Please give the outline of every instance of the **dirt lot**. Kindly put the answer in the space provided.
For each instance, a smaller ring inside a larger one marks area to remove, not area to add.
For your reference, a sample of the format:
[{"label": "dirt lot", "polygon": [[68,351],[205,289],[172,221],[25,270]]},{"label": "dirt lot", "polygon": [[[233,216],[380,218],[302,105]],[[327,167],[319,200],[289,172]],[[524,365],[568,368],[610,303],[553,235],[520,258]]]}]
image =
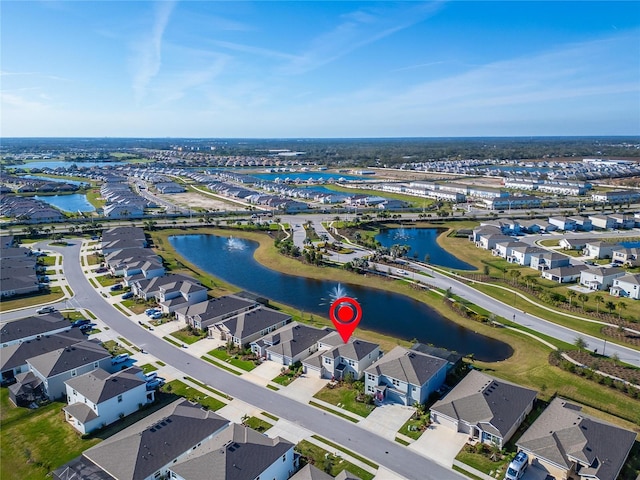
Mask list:
[{"label": "dirt lot", "polygon": [[203,208],[209,210],[224,210],[228,211],[239,210],[243,210],[247,209],[240,204],[228,201],[225,201],[216,197],[194,192],[185,192],[185,193],[157,195],[161,198],[167,201],[184,207],[195,208]]}]

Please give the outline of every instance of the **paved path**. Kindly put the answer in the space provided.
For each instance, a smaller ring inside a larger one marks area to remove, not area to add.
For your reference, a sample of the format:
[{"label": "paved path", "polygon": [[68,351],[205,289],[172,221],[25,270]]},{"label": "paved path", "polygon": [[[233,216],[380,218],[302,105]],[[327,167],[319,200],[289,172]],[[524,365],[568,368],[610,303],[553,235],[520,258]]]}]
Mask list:
[{"label": "paved path", "polygon": [[289,398],[286,388],[281,392],[275,392],[247,381],[242,378],[216,368],[159,338],[115,309],[94,289],[85,277],[79,259],[81,242],[77,241],[72,247],[52,248],[64,254],[65,275],[76,295],[68,302],[75,308],[88,308],[113,330],[168,365],[172,365],[187,375],[248,403],[263,411],[267,411],[345,447],[366,457],[390,470],[408,478],[413,478],[416,472],[421,472],[423,480],[449,480],[465,478],[460,475],[392,441],[387,440],[350,422]]}]

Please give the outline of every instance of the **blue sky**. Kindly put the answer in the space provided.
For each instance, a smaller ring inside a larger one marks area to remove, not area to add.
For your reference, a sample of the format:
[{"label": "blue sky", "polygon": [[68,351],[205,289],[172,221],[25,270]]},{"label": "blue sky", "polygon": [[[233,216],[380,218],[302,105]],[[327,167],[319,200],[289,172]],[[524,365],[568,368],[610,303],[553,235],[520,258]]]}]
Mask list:
[{"label": "blue sky", "polygon": [[218,137],[390,137],[567,135],[640,135],[640,2],[545,1],[329,2],[299,1],[280,2],[158,1],[4,1],[1,6],[0,60],[1,100],[1,136]]}]

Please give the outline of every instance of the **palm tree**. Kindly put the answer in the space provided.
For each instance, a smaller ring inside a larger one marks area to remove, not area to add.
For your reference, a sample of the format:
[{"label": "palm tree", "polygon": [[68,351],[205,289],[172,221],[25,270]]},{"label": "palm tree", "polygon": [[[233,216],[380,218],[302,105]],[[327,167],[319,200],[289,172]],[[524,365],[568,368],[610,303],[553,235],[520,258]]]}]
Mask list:
[{"label": "palm tree", "polygon": [[586,341],[581,337],[580,336],[575,339],[574,344],[580,351],[584,350],[588,345]]},{"label": "palm tree", "polygon": [[582,308],[584,311],[584,305],[589,299],[588,295],[582,293],[578,295],[578,299],[582,302]]},{"label": "palm tree", "polygon": [[617,306],[619,316],[618,314],[619,321],[621,317],[621,313],[624,309],[625,311],[627,307],[626,303],[621,301],[622,302],[619,302]]},{"label": "palm tree", "polygon": [[509,273],[512,278],[512,284],[515,285],[518,277],[519,278],[521,276],[521,272],[518,270],[514,269],[509,272]]},{"label": "palm tree", "polygon": [[603,300],[603,299],[602,295],[596,295],[594,298],[594,299],[596,303],[597,308],[597,312],[599,315],[599,305]]},{"label": "palm tree", "polygon": [[616,307],[615,303],[612,301],[607,301],[605,305],[605,306],[609,311],[610,315]]},{"label": "palm tree", "polygon": [[569,290],[567,293],[567,295],[569,299],[570,307],[572,306],[572,299],[574,299],[577,295],[577,293],[573,290]]}]

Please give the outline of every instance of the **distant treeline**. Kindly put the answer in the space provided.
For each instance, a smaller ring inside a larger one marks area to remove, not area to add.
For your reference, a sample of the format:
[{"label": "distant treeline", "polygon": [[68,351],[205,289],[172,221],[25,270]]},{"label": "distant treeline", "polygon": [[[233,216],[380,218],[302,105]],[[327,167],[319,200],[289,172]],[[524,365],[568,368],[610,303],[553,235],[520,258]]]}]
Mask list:
[{"label": "distant treeline", "polygon": [[2,154],[57,152],[61,154],[88,152],[103,152],[105,157],[109,156],[107,152],[125,152],[137,149],[171,150],[181,147],[183,152],[193,151],[221,156],[243,155],[258,156],[276,154],[273,150],[287,150],[305,152],[303,159],[333,166],[345,165],[366,167],[377,166],[390,166],[405,163],[445,159],[475,159],[522,160],[526,159],[602,157],[607,158],[640,158],[640,137],[480,137],[476,138],[391,138],[369,139],[193,139],[161,138],[152,139],[116,138],[6,138],[2,140]]}]

